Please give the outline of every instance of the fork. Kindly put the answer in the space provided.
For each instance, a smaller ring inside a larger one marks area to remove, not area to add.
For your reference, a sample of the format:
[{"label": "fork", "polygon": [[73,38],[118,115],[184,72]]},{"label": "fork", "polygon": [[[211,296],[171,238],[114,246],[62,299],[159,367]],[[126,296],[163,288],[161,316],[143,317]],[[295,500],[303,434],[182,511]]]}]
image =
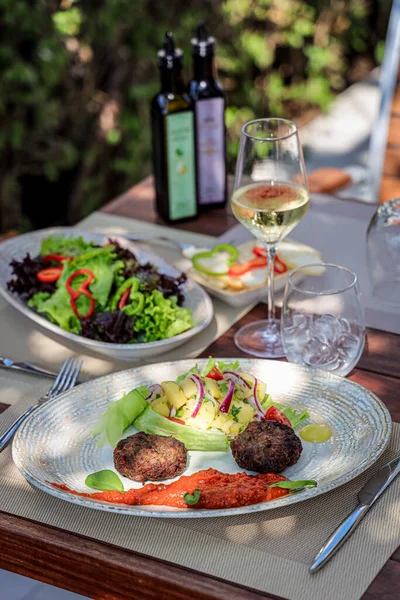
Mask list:
[{"label": "fork", "polygon": [[4,434],[0,436],[0,453],[4,450],[12,439],[19,426],[35,409],[45,402],[58,396],[62,393],[72,388],[75,384],[80,372],[82,365],[82,360],[69,358],[64,361],[64,362],[54,382],[47,393],[35,404],[26,410],[10,427]]},{"label": "fork", "polygon": [[189,244],[161,236],[153,237],[155,236],[144,234],[124,234],[123,236],[128,240],[133,242],[154,243],[166,243],[174,246],[183,251],[194,247],[193,244]]}]

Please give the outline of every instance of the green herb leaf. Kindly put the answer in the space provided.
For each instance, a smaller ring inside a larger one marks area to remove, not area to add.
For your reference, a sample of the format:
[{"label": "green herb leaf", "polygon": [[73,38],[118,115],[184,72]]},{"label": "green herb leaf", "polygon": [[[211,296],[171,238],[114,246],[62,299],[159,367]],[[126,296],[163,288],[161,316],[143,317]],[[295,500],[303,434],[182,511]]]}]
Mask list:
[{"label": "green herb leaf", "polygon": [[272,484],[267,487],[272,488],[277,487],[285,489],[294,490],[298,488],[308,488],[317,487],[318,483],[314,480],[298,480],[296,481],[283,481]]},{"label": "green herb leaf", "polygon": [[90,488],[102,491],[118,491],[123,492],[124,490],[123,484],[122,482],[116,473],[110,470],[102,470],[89,475],[85,478],[85,484]]},{"label": "green herb leaf", "polygon": [[233,418],[234,418],[240,413],[241,409],[241,407],[238,407],[234,405],[233,404],[230,411],[231,413]]},{"label": "green herb leaf", "polygon": [[212,370],[216,363],[215,364],[215,359],[214,359],[210,356],[206,365],[204,369],[203,370],[202,375],[205,376]]},{"label": "green herb leaf", "polygon": [[200,489],[196,488],[193,494],[187,493],[185,493],[183,497],[185,502],[189,505],[193,505],[197,504],[200,498]]}]

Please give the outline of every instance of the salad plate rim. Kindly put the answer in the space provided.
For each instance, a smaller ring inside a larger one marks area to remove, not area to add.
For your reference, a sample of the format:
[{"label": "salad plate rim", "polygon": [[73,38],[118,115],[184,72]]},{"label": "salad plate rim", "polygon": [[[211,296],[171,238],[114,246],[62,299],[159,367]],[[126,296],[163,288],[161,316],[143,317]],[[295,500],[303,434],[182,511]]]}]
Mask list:
[{"label": "salad plate rim", "polygon": [[[65,330],[33,310],[17,296],[10,292],[0,281],[0,293],[8,303],[21,313],[41,326],[76,343],[81,344],[93,349],[99,348],[120,351],[138,349],[150,350],[175,342],[182,342],[193,337],[205,329],[211,323],[214,313],[213,304],[208,294],[196,280],[188,278],[189,283],[202,295],[202,302],[204,303],[203,320],[191,328],[175,336],[151,342],[142,342],[134,344],[105,342],[84,337]],[[88,230],[72,227],[53,227],[32,231],[0,242],[0,262],[6,262],[1,256],[1,250],[8,246],[12,246],[17,238],[28,237],[43,239],[45,235],[63,234],[89,237],[93,235],[112,238],[118,241],[123,241],[126,246],[135,248],[136,244],[130,241],[122,234],[105,233],[101,231]],[[168,263],[161,257],[146,249],[138,248],[149,257],[150,262],[154,257],[163,265],[180,273],[179,269]],[[185,289],[183,294],[187,297],[188,293]],[[157,267],[161,272],[163,267]]]},{"label": "salad plate rim", "polygon": [[[47,481],[45,485],[33,478],[24,466],[24,461],[18,450],[19,441],[23,438],[27,424],[34,415],[47,410],[49,406],[64,402],[69,395],[77,390],[89,387],[95,382],[99,384],[106,379],[111,379],[117,376],[121,371],[102,376],[86,382],[48,402],[43,404],[22,423],[13,440],[12,455],[14,463],[21,474],[28,482],[44,492],[63,500],[88,508],[126,515],[163,518],[202,518],[223,517],[247,514],[280,508],[317,497],[338,488],[354,479],[375,463],[387,447],[390,439],[392,428],[392,419],[386,406],[374,393],[358,383],[331,373],[294,364],[254,358],[245,360],[257,363],[275,363],[278,369],[286,369],[298,371],[309,376],[322,376],[326,381],[340,382],[362,391],[376,406],[380,415],[380,437],[373,448],[368,448],[362,461],[350,471],[325,484],[267,502],[226,509],[181,509],[170,507],[142,506],[116,504],[84,497],[55,488]],[[205,366],[207,359],[194,358],[163,362],[164,367],[178,368],[181,363],[184,370],[188,363]],[[123,373],[135,375],[144,369],[158,364],[139,366],[124,370]],[[219,357],[215,359],[228,362],[237,360],[237,357]]]}]

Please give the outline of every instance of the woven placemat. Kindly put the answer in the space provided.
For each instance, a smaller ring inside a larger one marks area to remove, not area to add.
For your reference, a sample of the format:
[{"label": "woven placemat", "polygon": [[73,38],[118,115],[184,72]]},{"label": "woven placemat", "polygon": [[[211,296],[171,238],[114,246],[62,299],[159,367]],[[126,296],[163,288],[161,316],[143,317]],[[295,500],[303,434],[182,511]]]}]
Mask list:
[{"label": "woven placemat", "polygon": [[[0,297],[0,356],[15,360],[33,362],[51,371],[57,371],[65,358],[77,354],[84,360],[81,381],[140,364],[195,357],[199,355],[215,340],[225,333],[229,328],[252,308],[253,304],[240,308],[235,308],[213,297],[214,318],[205,330],[178,348],[152,359],[125,361],[109,359],[91,352],[78,344],[69,341],[44,329],[8,305],[4,299]],[[85,230],[95,230],[110,234],[139,233],[156,237],[164,236],[198,246],[211,247],[216,240],[211,236],[189,232],[100,213],[94,213],[77,226]],[[164,259],[171,264],[179,263],[183,258],[178,249],[164,245],[150,248],[153,252],[161,254]]]},{"label": "woven placemat", "polygon": [[[356,600],[360,597],[400,543],[400,521],[398,517],[398,503],[400,488],[400,478],[393,482],[350,539],[323,570],[312,576],[307,572],[311,561],[330,533],[357,504],[357,493],[378,467],[400,454],[400,425],[394,424],[390,445],[378,462],[366,472],[341,488],[305,502],[265,512],[233,517],[204,519],[159,519],[112,514],[77,506],[50,496],[29,485],[16,469],[12,461],[10,448],[0,454],[0,510],[24,517],[186,567],[261,591],[293,600],[308,600],[313,597],[328,600]],[[43,380],[38,381],[34,389],[28,389],[27,381],[3,371],[0,375],[0,384],[5,402],[7,391],[21,397],[19,401],[0,415],[0,433],[33,402],[36,394],[44,391],[49,384]]]}]

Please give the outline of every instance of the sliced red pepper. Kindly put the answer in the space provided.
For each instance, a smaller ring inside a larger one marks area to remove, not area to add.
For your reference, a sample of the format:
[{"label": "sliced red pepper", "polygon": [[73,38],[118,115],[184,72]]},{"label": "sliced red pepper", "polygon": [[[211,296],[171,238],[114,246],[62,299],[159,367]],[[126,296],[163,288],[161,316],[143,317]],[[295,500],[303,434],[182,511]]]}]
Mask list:
[{"label": "sliced red pepper", "polygon": [[[288,270],[286,264],[280,259],[279,255],[275,255],[274,266],[274,272],[278,274],[282,274]],[[264,247],[260,246],[260,247],[257,246],[253,248],[253,253],[258,257],[265,257],[266,259],[266,251]]]},{"label": "sliced red pepper", "polygon": [[178,418],[174,417],[166,417],[170,420],[177,423],[185,425],[186,424],[185,421],[182,420]]},{"label": "sliced red pepper", "polygon": [[266,257],[258,257],[243,263],[238,263],[230,267],[227,274],[236,277],[243,275],[251,270],[257,268],[266,267],[268,263]]},{"label": "sliced red pepper", "polygon": [[128,298],[130,293],[131,287],[128,287],[124,292],[120,300],[119,305],[118,305],[120,310],[122,310],[126,304],[126,302]]},{"label": "sliced red pepper", "polygon": [[208,378],[212,379],[216,381],[219,381],[224,379],[223,375],[215,365],[209,372],[206,376]]},{"label": "sliced red pepper", "polygon": [[257,246],[253,248],[253,253],[255,256],[262,257],[266,258],[266,251],[264,247],[260,246]]},{"label": "sliced red pepper", "polygon": [[[95,301],[92,294],[88,288],[95,278],[94,274],[91,270],[87,269],[78,269],[70,275],[66,282],[66,288],[69,293],[71,297],[71,306],[74,313],[78,318],[89,318],[93,314],[95,307]],[[86,315],[81,315],[78,311],[76,304],[76,301],[81,294],[82,294],[88,297],[90,301],[90,307]],[[80,275],[88,275],[87,279],[81,284],[77,290],[74,290],[71,286],[73,280]]]},{"label": "sliced red pepper", "polygon": [[55,268],[51,268],[43,269],[36,274],[36,277],[39,281],[44,282],[53,282],[57,281],[60,277],[62,273],[62,267],[53,267]]},{"label": "sliced red pepper", "polygon": [[290,427],[291,427],[291,424],[289,420],[280,410],[273,406],[271,406],[266,412],[263,419],[268,420],[275,421],[286,425]]},{"label": "sliced red pepper", "polygon": [[43,256],[44,262],[49,263],[47,262],[53,261],[60,262],[66,260],[70,261],[73,260],[73,257],[63,256],[64,255],[50,254]]}]

